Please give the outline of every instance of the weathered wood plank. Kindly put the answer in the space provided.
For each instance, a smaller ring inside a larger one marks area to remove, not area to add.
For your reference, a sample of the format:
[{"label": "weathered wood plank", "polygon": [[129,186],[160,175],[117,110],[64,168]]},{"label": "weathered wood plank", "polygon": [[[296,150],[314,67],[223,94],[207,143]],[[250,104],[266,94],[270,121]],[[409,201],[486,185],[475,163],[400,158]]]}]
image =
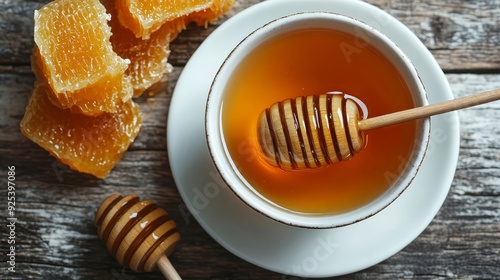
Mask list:
[{"label": "weathered wood plank", "polygon": [[[8,120],[4,118],[0,131],[1,153],[0,166],[16,165],[18,182],[21,186],[16,194],[18,198],[19,239],[19,269],[23,276],[19,278],[54,279],[118,279],[162,279],[158,274],[138,275],[123,269],[109,256],[97,237],[95,229],[92,224],[94,211],[104,197],[114,192],[127,193],[134,192],[140,196],[149,198],[166,208],[179,225],[183,239],[182,245],[171,258],[181,274],[188,279],[206,279],[207,275],[222,279],[262,279],[294,279],[260,269],[237,258],[215,243],[186,211],[186,207],[180,198],[170,173],[165,146],[165,133],[166,113],[174,84],[183,67],[176,67],[164,91],[153,97],[145,97],[138,100],[145,113],[146,127],[136,142],[108,178],[100,180],[65,169],[44,151],[24,138],[18,130],[18,122],[22,116],[33,78],[30,74],[0,74],[0,89],[2,93],[0,105]],[[340,279],[368,279],[373,278],[388,279],[414,277],[421,279],[452,278],[486,278],[499,274],[500,234],[499,166],[500,148],[497,141],[500,128],[494,123],[499,119],[500,109],[498,102],[460,111],[462,137],[460,158],[456,176],[447,201],[433,222],[424,233],[405,249],[381,264],[357,274],[345,276]],[[500,75],[448,74],[448,78],[457,97],[500,86]],[[1,251],[7,250],[5,242],[0,242]],[[85,204],[78,198],[85,194]],[[1,212],[0,216],[5,220],[5,212]],[[6,234],[2,231],[2,241]]]},{"label": "weathered wood plank", "polygon": [[6,0],[1,0],[0,5],[0,64],[29,64],[29,55],[33,46],[34,10],[43,6],[44,4],[49,2],[48,0],[40,1],[28,1]]},{"label": "weathered wood plank", "polygon": [[380,7],[400,20],[412,30],[432,53],[442,68],[446,71],[486,71],[490,69],[498,69],[500,65],[500,49],[496,46],[500,46],[500,1],[464,1],[458,0],[436,1],[429,0],[407,1],[393,1],[375,0],[370,2]]},{"label": "weathered wood plank", "polygon": [[[461,1],[430,1],[426,0],[414,1],[401,1],[369,0],[368,2],[377,6],[388,12],[409,27],[432,53],[444,71],[487,71],[500,68],[500,49],[496,46],[500,46],[500,3],[496,1],[472,1],[465,3]],[[176,65],[184,65],[192,53],[207,35],[211,33],[219,24],[204,30],[191,26],[186,32],[181,34],[177,40],[172,43],[173,56],[177,59],[171,61]],[[224,22],[223,18],[220,23]],[[238,11],[239,7],[234,12]]]},{"label": "weathered wood plank", "polygon": [[[420,39],[432,53],[445,71],[461,72],[466,71],[493,71],[500,66],[500,34],[500,1],[470,1],[464,2],[459,0],[439,1],[424,0],[406,1],[367,0],[371,3],[383,9],[393,15],[409,27]],[[0,3],[0,46],[0,64],[5,70],[5,65],[29,65],[29,57],[33,44],[33,11],[49,1],[45,0],[31,1],[5,0]],[[196,49],[207,36],[230,16],[260,1],[256,0],[237,0],[239,4],[226,16],[214,25],[206,29],[191,26],[172,43],[172,53],[170,61],[173,65],[183,66]],[[10,70],[18,70],[16,67]]]}]

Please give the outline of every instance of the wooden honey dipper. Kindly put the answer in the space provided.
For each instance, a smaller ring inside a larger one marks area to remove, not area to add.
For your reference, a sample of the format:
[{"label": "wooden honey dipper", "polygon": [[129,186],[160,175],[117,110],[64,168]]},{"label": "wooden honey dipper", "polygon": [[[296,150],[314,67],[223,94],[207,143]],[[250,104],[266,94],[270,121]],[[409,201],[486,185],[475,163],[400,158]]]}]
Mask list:
[{"label": "wooden honey dipper", "polygon": [[362,150],[365,145],[364,131],[461,109],[493,101],[500,99],[500,88],[490,91],[439,103],[428,105],[367,119],[365,114],[360,118],[359,100],[339,92],[319,95],[300,97],[284,100],[273,104],[260,114],[257,125],[258,139],[263,155],[268,162],[285,170],[294,169],[316,168],[349,159]]},{"label": "wooden honey dipper", "polygon": [[180,237],[174,221],[170,220],[166,211],[157,207],[154,203],[149,200],[144,200],[140,201],[139,197],[133,194],[124,197],[118,194],[113,194],[104,200],[96,214],[95,221],[95,225],[97,226],[100,239],[104,242],[111,255],[115,256],[118,262],[122,265],[136,272],[150,272],[159,269],[167,279],[174,280],[181,279],[179,275],[173,267],[167,257],[173,252],[179,243]]}]

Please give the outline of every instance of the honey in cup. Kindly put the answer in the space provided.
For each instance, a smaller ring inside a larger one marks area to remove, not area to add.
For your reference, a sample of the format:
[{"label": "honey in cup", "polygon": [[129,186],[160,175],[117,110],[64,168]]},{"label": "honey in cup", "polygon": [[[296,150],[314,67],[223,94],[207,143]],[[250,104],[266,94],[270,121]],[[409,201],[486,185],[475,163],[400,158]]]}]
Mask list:
[{"label": "honey in cup", "polygon": [[368,109],[368,118],[415,107],[415,99],[407,83],[394,64],[374,46],[362,37],[347,32],[312,26],[307,28],[297,28],[267,39],[257,44],[231,71],[223,87],[219,120],[223,145],[232,167],[248,188],[264,200],[279,208],[301,215],[341,215],[360,208],[382,196],[407,171],[408,163],[414,163],[416,145],[422,144],[415,140],[423,136],[418,131],[416,121],[409,122],[364,132],[366,136],[366,147],[351,159],[317,169],[283,170],[265,161],[257,137],[257,124],[260,113],[273,103],[298,96],[316,95],[334,91],[348,94],[360,99]]}]

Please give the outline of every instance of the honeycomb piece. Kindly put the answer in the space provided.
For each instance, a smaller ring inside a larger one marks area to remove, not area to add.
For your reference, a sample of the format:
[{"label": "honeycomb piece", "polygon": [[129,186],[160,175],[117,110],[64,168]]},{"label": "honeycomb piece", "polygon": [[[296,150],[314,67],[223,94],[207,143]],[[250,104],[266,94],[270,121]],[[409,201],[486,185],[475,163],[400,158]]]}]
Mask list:
[{"label": "honeycomb piece", "polygon": [[209,8],[196,12],[194,12],[188,15],[186,21],[189,22],[195,22],[197,26],[202,26],[207,27],[208,25],[213,23],[229,11],[234,5],[234,0],[215,0]]},{"label": "honeycomb piece", "polygon": [[103,112],[117,112],[117,106],[131,98],[133,89],[124,75],[130,61],[121,58],[114,52],[110,41],[111,29],[107,23],[109,17],[103,5],[97,0],[80,1],[66,0],[54,0],[35,12],[35,19],[34,38],[39,56],[36,60],[42,72],[52,89],[52,102],[62,108],[70,108],[74,111],[89,115],[98,115]]},{"label": "honeycomb piece", "polygon": [[214,0],[136,0],[116,0],[116,6],[120,23],[129,29],[134,33],[136,37],[146,39],[154,32],[159,29],[164,23],[194,12],[203,10],[209,8],[212,4]]},{"label": "honeycomb piece", "polygon": [[52,93],[51,87],[42,81],[37,81],[24,116],[20,124],[22,133],[29,139],[43,148],[60,161],[76,171],[90,174],[103,179],[121,158],[140,131],[142,119],[142,114],[138,106],[131,99],[119,107],[117,113],[104,113],[96,117],[73,113],[68,109],[62,109],[52,104],[48,97]]},{"label": "honeycomb piece", "polygon": [[172,37],[174,37],[185,28],[184,21],[178,19],[165,23],[159,30],[155,32],[147,39],[136,38],[134,34],[128,29],[121,25],[117,17],[117,12],[114,0],[109,0],[103,3],[111,16],[110,25],[113,33],[110,39],[114,50],[120,57],[130,60],[129,68],[125,72],[131,79],[131,83],[134,90],[134,97],[138,97],[148,88],[160,80],[163,76],[171,70],[171,65],[168,64],[168,58],[170,53],[169,44]]}]

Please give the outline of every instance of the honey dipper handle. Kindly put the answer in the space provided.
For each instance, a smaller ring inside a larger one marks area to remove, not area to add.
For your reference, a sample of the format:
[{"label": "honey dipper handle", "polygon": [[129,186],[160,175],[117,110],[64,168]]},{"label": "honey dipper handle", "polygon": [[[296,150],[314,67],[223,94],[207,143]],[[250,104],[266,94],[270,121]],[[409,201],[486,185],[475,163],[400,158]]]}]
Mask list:
[{"label": "honey dipper handle", "polygon": [[364,131],[399,123],[449,112],[482,104],[498,100],[500,100],[500,89],[496,89],[490,91],[442,102],[426,106],[418,107],[402,111],[371,118],[358,121],[358,129]]},{"label": "honey dipper handle", "polygon": [[170,262],[168,258],[164,255],[157,261],[157,265],[160,270],[167,280],[181,280],[181,278],[175,269]]}]

